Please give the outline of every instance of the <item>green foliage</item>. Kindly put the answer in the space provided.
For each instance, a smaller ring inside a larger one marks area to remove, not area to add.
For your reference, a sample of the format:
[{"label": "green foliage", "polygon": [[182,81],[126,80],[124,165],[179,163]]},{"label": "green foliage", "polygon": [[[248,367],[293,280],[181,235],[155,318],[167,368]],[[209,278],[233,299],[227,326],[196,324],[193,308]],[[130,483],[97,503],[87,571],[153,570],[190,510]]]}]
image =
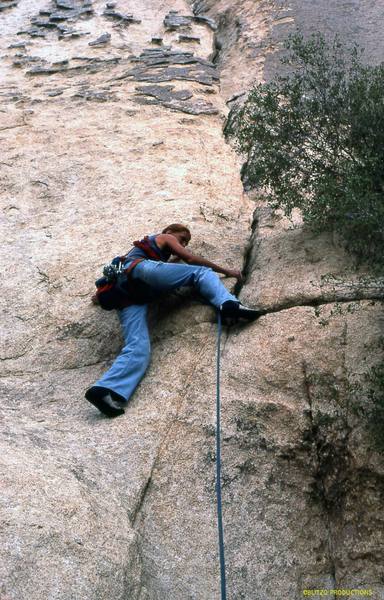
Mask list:
[{"label": "green foliage", "polygon": [[319,33],[306,41],[298,32],[288,38],[286,43],[287,55],[282,60],[289,72],[267,84],[259,84],[251,90],[244,104],[231,111],[224,133],[233,138],[237,150],[247,158],[242,172],[251,187],[263,189],[273,208],[283,208],[288,216],[295,207],[302,211],[304,221],[316,230],[333,230],[341,234],[348,249],[360,259],[379,265],[384,256],[384,64],[368,67],[361,62],[362,50],[357,47],[348,50],[337,37],[328,45]]}]

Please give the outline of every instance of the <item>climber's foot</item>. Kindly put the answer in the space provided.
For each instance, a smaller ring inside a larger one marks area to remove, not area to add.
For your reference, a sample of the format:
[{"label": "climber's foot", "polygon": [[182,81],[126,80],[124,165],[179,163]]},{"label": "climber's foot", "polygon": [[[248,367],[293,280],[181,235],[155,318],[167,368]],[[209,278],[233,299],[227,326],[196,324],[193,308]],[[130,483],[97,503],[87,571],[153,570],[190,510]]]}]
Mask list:
[{"label": "climber's foot", "polygon": [[223,318],[232,318],[237,320],[242,318],[251,321],[255,320],[267,312],[260,309],[254,309],[247,307],[243,305],[239,302],[229,300],[220,305],[220,312]]},{"label": "climber's foot", "polygon": [[119,402],[111,396],[115,395],[112,391],[101,387],[94,386],[85,391],[85,398],[96,407],[105,415],[109,417],[115,417],[124,414],[124,410],[121,406],[121,402]]}]

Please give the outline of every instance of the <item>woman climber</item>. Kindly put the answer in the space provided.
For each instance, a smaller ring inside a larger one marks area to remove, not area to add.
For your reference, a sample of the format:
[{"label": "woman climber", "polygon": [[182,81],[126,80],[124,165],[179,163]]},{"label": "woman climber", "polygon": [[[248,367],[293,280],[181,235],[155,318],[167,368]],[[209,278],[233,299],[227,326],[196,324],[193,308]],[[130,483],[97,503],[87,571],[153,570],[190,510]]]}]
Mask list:
[{"label": "woman climber", "polygon": [[[124,258],[124,269],[128,268],[131,263],[140,259],[131,272],[131,279],[144,282],[153,293],[170,291],[182,286],[192,286],[206,299],[220,311],[222,317],[242,318],[248,320],[255,320],[263,313],[259,310],[247,308],[233,295],[229,293],[214,271],[242,281],[241,271],[221,267],[200,256],[191,253],[186,248],[191,238],[191,233],[186,226],[179,224],[171,224],[163,230],[161,234],[152,234],[137,242]],[[124,407],[142,378],[150,362],[150,342],[147,323],[148,302],[143,304],[132,304],[118,311],[119,318],[125,342],[124,346],[108,371],[91,387],[85,392],[85,398],[107,416],[112,417],[124,414]],[[180,259],[188,264],[176,264]]]}]

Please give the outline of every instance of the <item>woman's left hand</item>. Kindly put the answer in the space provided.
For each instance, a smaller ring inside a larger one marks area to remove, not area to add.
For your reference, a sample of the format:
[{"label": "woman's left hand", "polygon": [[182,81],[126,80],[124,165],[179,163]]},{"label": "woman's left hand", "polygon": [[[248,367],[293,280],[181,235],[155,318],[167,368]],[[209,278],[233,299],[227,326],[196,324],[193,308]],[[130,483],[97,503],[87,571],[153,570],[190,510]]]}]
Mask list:
[{"label": "woman's left hand", "polygon": [[238,281],[242,283],[244,280],[244,278],[240,270],[233,270],[229,269],[226,274],[227,277],[235,277]]}]

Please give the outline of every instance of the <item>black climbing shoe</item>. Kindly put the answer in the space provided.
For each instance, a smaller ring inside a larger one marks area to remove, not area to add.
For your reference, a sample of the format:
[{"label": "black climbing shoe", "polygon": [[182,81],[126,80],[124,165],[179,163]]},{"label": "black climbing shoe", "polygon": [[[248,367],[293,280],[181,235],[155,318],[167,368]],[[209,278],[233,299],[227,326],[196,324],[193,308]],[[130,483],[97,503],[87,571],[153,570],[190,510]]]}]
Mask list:
[{"label": "black climbing shoe", "polygon": [[113,392],[105,388],[94,386],[85,391],[85,398],[96,407],[105,415],[109,417],[115,417],[121,415],[125,412],[120,403],[115,400],[112,395],[116,396]]},{"label": "black climbing shoe", "polygon": [[249,308],[243,305],[239,302],[229,300],[220,305],[220,312],[222,317],[226,318],[241,319],[245,319],[251,321],[255,320],[267,312],[260,309],[255,309]]}]

